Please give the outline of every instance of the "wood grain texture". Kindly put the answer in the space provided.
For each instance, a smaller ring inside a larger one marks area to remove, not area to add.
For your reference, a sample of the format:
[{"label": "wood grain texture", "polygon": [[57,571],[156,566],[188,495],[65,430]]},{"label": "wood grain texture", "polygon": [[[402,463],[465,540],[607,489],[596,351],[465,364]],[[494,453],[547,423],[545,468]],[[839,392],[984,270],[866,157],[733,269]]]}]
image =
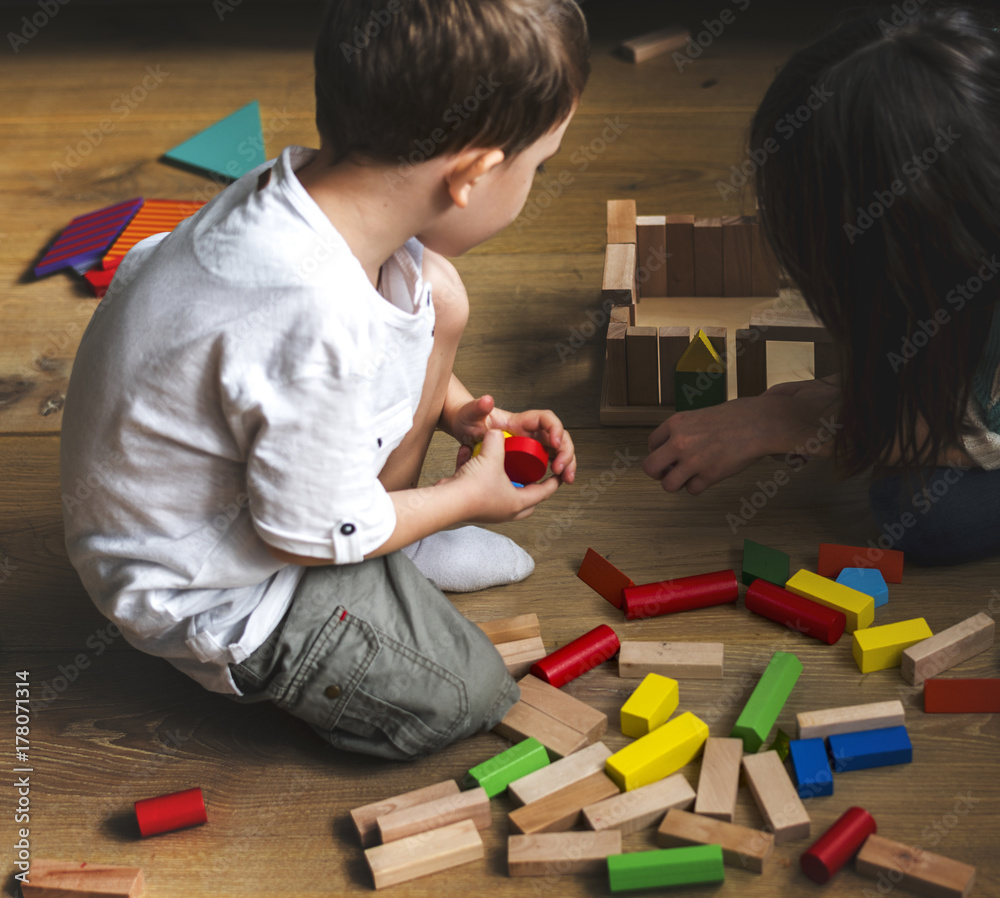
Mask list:
[{"label": "wood grain texture", "polygon": [[632,200],[608,200],[607,207],[607,244],[623,244],[630,243],[635,244],[637,240],[636,201]]},{"label": "wood grain texture", "polygon": [[512,782],[508,787],[508,794],[515,803],[522,805],[529,804],[604,769],[604,762],[612,753],[603,742],[597,742],[526,776]]},{"label": "wood grain texture", "polygon": [[508,871],[510,876],[559,876],[570,873],[600,874],[607,870],[606,858],[610,855],[621,853],[621,832],[614,830],[602,832],[541,833],[530,835],[511,835],[508,840]]},{"label": "wood grain texture", "polygon": [[667,212],[665,222],[665,232],[667,256],[667,296],[695,296],[694,215],[674,213]]},{"label": "wood grain texture", "polygon": [[675,371],[677,363],[690,344],[691,332],[690,327],[668,326],[658,327],[659,356],[660,400],[663,405],[673,406],[675,391]]},{"label": "wood grain texture", "polygon": [[460,790],[456,781],[451,779],[410,791],[401,795],[379,801],[351,810],[349,814],[364,848],[378,843],[380,838],[377,823],[378,818],[445,797],[458,795]]},{"label": "wood grain texture", "polygon": [[144,883],[142,869],[119,867],[75,861],[59,861],[36,858],[31,860],[29,881],[21,884],[22,898],[140,898],[144,893]]},{"label": "wood grain texture", "polygon": [[809,815],[776,751],[770,750],[743,757],[743,767],[749,788],[777,843],[808,838],[810,834],[811,822]]},{"label": "wood grain texture", "polygon": [[694,813],[732,823],[734,818],[743,750],[743,740],[734,738],[710,737],[705,743],[697,789],[697,796]]},{"label": "wood grain texture", "polygon": [[572,828],[579,822],[582,809],[586,806],[618,794],[619,788],[603,771],[599,771],[519,808],[509,814],[509,823],[512,831],[525,834],[564,831]]},{"label": "wood grain texture", "polygon": [[981,612],[903,651],[901,665],[901,676],[910,685],[919,686],[927,679],[955,666],[991,648],[995,637],[995,621],[987,614]]},{"label": "wood grain texture", "polygon": [[694,223],[693,242],[695,277],[695,295],[700,296],[718,297],[724,295],[723,268],[724,264],[722,218],[696,218]]},{"label": "wood grain texture", "polygon": [[477,860],[484,856],[484,846],[476,825],[470,820],[463,820],[452,824],[383,845],[378,845],[366,850],[365,855],[377,890],[409,881]]},{"label": "wood grain texture", "polygon": [[678,809],[672,809],[667,812],[656,833],[657,844],[665,848],[692,845],[718,844],[722,848],[724,862],[730,866],[763,874],[765,863],[772,853],[774,846],[774,836],[770,833]]},{"label": "wood grain texture", "polygon": [[408,808],[394,810],[375,819],[382,844],[384,844],[446,826],[464,820],[471,820],[479,830],[487,828],[492,823],[490,801],[485,789],[480,787],[461,792],[455,795],[448,795]]},{"label": "wood grain texture", "polygon": [[665,215],[637,216],[637,284],[640,298],[656,296],[662,297],[667,295],[666,219]]},{"label": "wood grain texture", "polygon": [[658,329],[654,327],[637,326],[628,328],[626,333],[627,383],[628,405],[653,406],[660,404],[660,374],[658,350]]},{"label": "wood grain texture", "polygon": [[493,644],[497,644],[528,639],[541,636],[538,616],[534,613],[528,613],[476,623],[478,627],[484,632]]}]

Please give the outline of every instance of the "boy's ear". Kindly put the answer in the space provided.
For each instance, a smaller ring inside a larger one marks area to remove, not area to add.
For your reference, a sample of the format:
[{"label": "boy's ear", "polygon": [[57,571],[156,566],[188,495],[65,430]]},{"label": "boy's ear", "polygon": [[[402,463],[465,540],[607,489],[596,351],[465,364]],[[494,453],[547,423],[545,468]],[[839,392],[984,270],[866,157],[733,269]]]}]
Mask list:
[{"label": "boy's ear", "polygon": [[473,186],[483,177],[503,162],[506,154],[500,149],[469,149],[456,154],[454,163],[448,170],[445,177],[449,193],[455,205],[460,208],[465,208],[468,204]]}]

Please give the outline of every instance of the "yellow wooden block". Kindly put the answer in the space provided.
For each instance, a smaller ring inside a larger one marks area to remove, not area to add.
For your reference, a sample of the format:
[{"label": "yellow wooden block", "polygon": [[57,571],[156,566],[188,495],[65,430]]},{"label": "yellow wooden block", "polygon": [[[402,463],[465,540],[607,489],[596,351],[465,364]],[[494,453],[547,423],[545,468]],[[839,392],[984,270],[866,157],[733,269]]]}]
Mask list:
[{"label": "yellow wooden block", "polygon": [[709,371],[714,372],[725,371],[725,366],[720,356],[713,347],[704,331],[700,328],[677,363],[675,370],[679,372],[699,373]]},{"label": "yellow wooden block", "polygon": [[868,595],[802,568],[785,583],[785,589],[795,594],[844,613],[847,620],[846,628],[848,632],[867,628],[874,620],[874,598]]},{"label": "yellow wooden block", "polygon": [[633,742],[606,760],[605,772],[622,790],[629,791],[657,781],[675,772],[693,759],[709,736],[709,727],[691,712],[686,712]]},{"label": "yellow wooden block", "polygon": [[861,672],[865,673],[901,666],[902,652],[911,646],[932,636],[932,632],[924,618],[919,618],[855,631],[853,638],[853,656]]},{"label": "yellow wooden block", "polygon": [[[471,457],[475,457],[481,452],[482,446],[482,441],[479,441],[474,445]],[[506,431],[503,431],[503,435],[505,439],[514,435]]]},{"label": "yellow wooden block", "polygon": [[623,734],[635,738],[640,738],[664,724],[679,705],[679,686],[676,680],[654,673],[649,673],[624,704],[621,709],[621,730]]}]

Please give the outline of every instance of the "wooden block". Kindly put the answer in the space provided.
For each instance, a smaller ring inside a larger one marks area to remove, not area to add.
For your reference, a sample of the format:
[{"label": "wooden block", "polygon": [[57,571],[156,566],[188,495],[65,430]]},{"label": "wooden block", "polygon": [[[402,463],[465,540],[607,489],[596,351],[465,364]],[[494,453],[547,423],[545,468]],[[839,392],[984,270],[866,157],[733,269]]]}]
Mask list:
[{"label": "wooden block", "polygon": [[464,820],[438,829],[408,837],[388,844],[371,847],[365,851],[366,860],[373,876],[375,889],[379,889],[405,882],[464,864],[484,857],[484,845],[475,824],[470,820]]},{"label": "wooden block", "polygon": [[761,395],[767,388],[766,342],[761,332],[755,328],[749,329],[737,329],[736,334],[737,381],[737,394],[740,398]]},{"label": "wooden block", "polygon": [[586,737],[588,744],[595,742],[606,732],[608,724],[607,715],[567,693],[540,680],[534,676],[528,675],[518,681],[521,692],[522,701],[575,729]]},{"label": "wooden block", "polygon": [[874,599],[870,596],[805,569],[801,569],[789,579],[784,588],[793,593],[844,613],[847,621],[846,630],[852,632],[870,626],[874,618]]},{"label": "wooden block", "polygon": [[612,306],[609,315],[609,321],[623,323],[629,326],[631,319],[630,311],[632,306]]},{"label": "wooden block", "polygon": [[583,822],[592,830],[618,829],[625,835],[657,824],[671,807],[690,808],[695,800],[695,792],[682,774],[676,774],[647,785],[589,805],[583,809]]},{"label": "wooden block", "polygon": [[579,822],[582,809],[586,806],[619,793],[617,784],[603,772],[598,772],[549,794],[543,798],[512,811],[509,816],[509,823],[512,830],[519,833],[559,832],[569,830]]},{"label": "wooden block", "polygon": [[933,898],[966,898],[971,892],[975,877],[975,867],[942,856],[873,834],[866,839],[857,856],[856,870],[861,875],[887,881],[910,891]]},{"label": "wooden block", "polygon": [[665,226],[667,217],[662,216],[638,216],[636,220],[637,228],[637,283],[640,299],[644,297],[667,297],[666,238]]},{"label": "wooden block", "polygon": [[477,626],[484,632],[493,644],[498,644],[540,637],[540,627],[537,614],[529,613],[510,617],[497,619],[485,622],[477,622]]},{"label": "wooden block", "polygon": [[666,848],[690,845],[718,845],[722,848],[724,864],[758,873],[763,873],[764,863],[773,851],[774,837],[769,833],[677,809],[670,809],[659,826],[656,836],[657,844]]},{"label": "wooden block", "polygon": [[742,216],[730,216],[722,218],[723,242],[723,295],[727,297],[748,297],[753,295],[752,274],[752,220]]},{"label": "wooden block", "polygon": [[790,740],[789,745],[789,754],[792,764],[793,772],[798,793],[801,798],[833,795],[833,776],[824,739],[816,738],[803,740]]},{"label": "wooden block", "polygon": [[641,640],[626,640],[621,643],[619,658],[619,676],[625,678],[640,678],[649,673],[656,673],[677,679],[689,678],[710,679],[721,679],[724,674],[724,643],[660,642]]},{"label": "wooden block", "polygon": [[757,752],[766,740],[802,671],[802,664],[794,654],[780,651],[774,653],[768,665],[746,703],[733,728],[730,736],[742,739],[746,752]]},{"label": "wooden block", "polygon": [[697,755],[709,735],[708,726],[691,712],[685,712],[647,735],[636,740],[610,757],[606,763],[606,771],[623,791],[630,791],[661,779],[675,772],[688,763]]},{"label": "wooden block", "polygon": [[995,633],[995,622],[988,614],[981,612],[931,637],[908,648],[903,652],[901,662],[901,674],[904,680],[912,685],[919,686],[926,680],[992,647]]},{"label": "wooden block", "polygon": [[776,259],[759,222],[755,221],[751,224],[752,270],[752,296],[777,296],[779,285],[779,267]]},{"label": "wooden block", "polygon": [[670,405],[674,402],[675,394],[675,370],[678,362],[690,344],[690,327],[683,327],[664,326],[658,328],[659,356],[660,402],[664,405]]},{"label": "wooden block", "polygon": [[508,837],[508,872],[510,876],[557,876],[573,873],[603,873],[606,868],[606,857],[621,853],[621,833],[615,829],[602,832],[576,832],[542,833],[527,835],[513,835]]},{"label": "wooden block", "polygon": [[626,243],[608,244],[606,248],[604,273],[602,287],[602,299],[611,301],[611,305],[634,305],[636,297],[636,248],[634,243]]},{"label": "wooden block", "polygon": [[515,804],[522,805],[529,804],[563,788],[604,770],[605,762],[612,752],[601,742],[597,742],[509,784],[508,793]]},{"label": "wooden block", "polygon": [[679,690],[677,680],[653,673],[649,673],[621,707],[621,730],[624,735],[634,738],[642,737],[665,723],[679,704]]},{"label": "wooden block", "polygon": [[862,674],[900,666],[903,652],[907,648],[932,636],[932,631],[923,617],[855,631],[853,638],[852,655]]},{"label": "wooden block", "polygon": [[665,216],[665,231],[667,258],[667,296],[681,296],[690,297],[695,295],[694,230],[694,215],[674,214]]},{"label": "wooden block", "polygon": [[875,610],[888,603],[888,588],[880,570],[873,568],[845,568],[836,576],[836,582],[841,583],[873,597]]},{"label": "wooden block", "polygon": [[[802,295],[796,291],[791,293],[779,291],[780,302],[767,307],[751,309],[749,323],[751,327],[759,326],[767,332],[768,338],[780,341],[807,342],[817,342],[811,338],[814,334],[821,340],[828,342],[832,339],[822,323],[806,305]],[[770,336],[772,330],[779,335],[774,337]]]},{"label": "wooden block", "polygon": [[681,49],[687,44],[690,34],[688,30],[681,26],[672,26],[668,28],[636,37],[622,43],[619,48],[619,52],[630,61],[635,64],[640,64],[658,56]]},{"label": "wooden block", "polygon": [[74,218],[34,268],[35,277],[40,277],[65,268],[96,264],[110,248],[130,221],[143,206],[142,198],[136,198],[100,209]]},{"label": "wooden block", "polygon": [[706,326],[701,328],[715,351],[720,358],[724,367],[728,370],[727,328],[723,327],[710,326]]},{"label": "wooden block", "polygon": [[28,882],[22,882],[20,887],[23,898],[138,898],[144,893],[144,882],[141,868],[132,868],[73,861],[61,861],[38,858],[32,858],[30,862]]},{"label": "wooden block", "polygon": [[626,334],[627,399],[629,405],[658,405],[660,401],[660,380],[658,350],[658,328],[650,326],[628,327]]},{"label": "wooden block", "polygon": [[722,882],[725,878],[722,851],[719,845],[707,845],[634,852],[611,856],[607,859],[610,888],[612,892]]},{"label": "wooden block", "polygon": [[741,579],[743,584],[749,586],[756,579],[762,579],[782,588],[789,578],[789,558],[788,554],[748,539],[744,539],[743,548],[743,559]]},{"label": "wooden block", "polygon": [[536,739],[529,737],[501,753],[471,768],[466,775],[464,782],[468,787],[481,786],[491,798],[506,790],[510,783],[544,767],[549,764],[549,757],[545,747]]},{"label": "wooden block", "polygon": [[736,738],[708,737],[704,748],[694,810],[697,814],[732,823],[734,818],[742,756],[744,748],[742,739]]},{"label": "wooden block", "polygon": [[190,201],[155,199],[145,201],[103,258],[101,263],[103,268],[107,269],[116,267],[131,248],[144,239],[155,234],[173,231],[178,224],[195,213],[205,205],[204,201]]},{"label": "wooden block", "polygon": [[1000,713],[1000,678],[936,679],[927,679],[924,684],[924,712],[929,713]]},{"label": "wooden block", "polygon": [[774,836],[775,844],[809,837],[811,822],[809,816],[776,751],[770,750],[762,753],[744,756],[742,763],[747,782],[757,805]]},{"label": "wooden block", "polygon": [[518,741],[528,738],[534,738],[553,754],[559,757],[564,757],[588,745],[591,741],[576,729],[530,706],[522,700],[516,703],[494,728],[494,732],[513,741]]},{"label": "wooden block", "polygon": [[578,577],[619,610],[623,605],[622,589],[635,585],[633,581],[620,571],[606,559],[591,548],[588,548],[584,559],[577,573]]},{"label": "wooden block", "polygon": [[836,773],[907,763],[912,762],[912,745],[904,725],[886,728],[830,735],[829,740],[829,748],[833,761],[833,768]]},{"label": "wooden block", "polygon": [[376,821],[378,817],[445,797],[457,795],[460,791],[457,782],[452,779],[421,788],[351,810],[350,815],[358,834],[363,848],[377,844],[379,836]]},{"label": "wooden block", "polygon": [[637,240],[636,205],[635,200],[608,200],[607,205],[607,244],[635,244]]},{"label": "wooden block", "polygon": [[819,547],[817,570],[820,576],[835,577],[846,567],[878,568],[882,573],[887,583],[901,583],[905,553],[897,550],[883,550],[871,547],[861,547],[822,543]]},{"label": "wooden block", "polygon": [[508,673],[515,678],[520,678],[527,674],[534,663],[547,655],[547,651],[541,638],[536,636],[530,638],[497,644],[496,649],[503,659]]},{"label": "wooden block", "polygon": [[693,241],[695,276],[695,296],[724,297],[723,272],[723,230],[721,218],[696,218],[694,222]]},{"label": "wooden block", "polygon": [[797,717],[798,733],[799,739],[824,738],[834,734],[903,725],[905,721],[905,712],[901,700],[888,701],[849,706],[844,706],[815,711],[799,713]]},{"label": "wooden block", "polygon": [[484,788],[480,787],[457,794],[445,796],[413,807],[393,811],[377,818],[376,823],[383,845],[415,834],[429,831],[463,820],[471,820],[479,830],[488,828],[491,824],[490,798]]},{"label": "wooden block", "polygon": [[608,392],[607,397],[609,405],[616,406],[626,406],[628,402],[628,387],[626,342],[627,324],[611,320],[608,327],[606,342],[606,372],[608,383]]}]

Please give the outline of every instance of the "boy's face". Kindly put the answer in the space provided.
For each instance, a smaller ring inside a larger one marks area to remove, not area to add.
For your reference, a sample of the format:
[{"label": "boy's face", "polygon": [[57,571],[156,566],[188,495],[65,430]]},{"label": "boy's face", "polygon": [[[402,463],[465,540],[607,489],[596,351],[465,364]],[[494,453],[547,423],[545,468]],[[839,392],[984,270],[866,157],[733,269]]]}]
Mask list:
[{"label": "boy's face", "polygon": [[490,238],[513,222],[523,207],[532,186],[534,176],[539,166],[558,152],[564,134],[573,116],[572,111],[563,122],[518,154],[493,167],[474,184],[465,208],[454,205],[434,222],[430,228],[416,236],[427,247],[446,256],[457,256]]}]

